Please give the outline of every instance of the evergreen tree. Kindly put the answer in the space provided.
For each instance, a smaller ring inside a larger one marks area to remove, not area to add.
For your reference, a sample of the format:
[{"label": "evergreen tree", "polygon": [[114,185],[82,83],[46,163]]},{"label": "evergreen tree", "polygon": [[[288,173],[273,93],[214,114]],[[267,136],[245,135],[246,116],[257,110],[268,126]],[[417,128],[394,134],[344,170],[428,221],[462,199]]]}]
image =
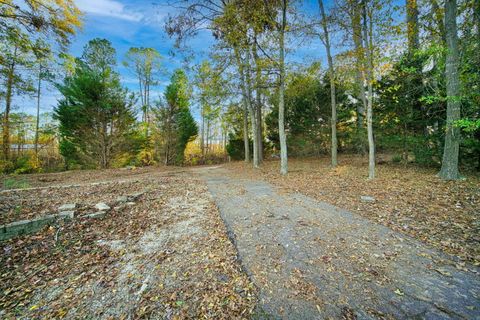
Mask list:
[{"label": "evergreen tree", "polygon": [[183,164],[184,158],[184,153],[187,143],[195,138],[198,133],[197,125],[193,117],[190,112],[189,103],[191,96],[191,91],[186,74],[183,70],[177,69],[171,77],[171,82],[166,89],[163,102],[156,111],[159,133],[159,141],[161,152],[165,165],[179,165]]},{"label": "evergreen tree", "polygon": [[111,162],[122,150],[123,143],[131,132],[135,120],[133,109],[134,102],[133,96],[121,87],[118,75],[113,71],[114,51],[109,42],[101,41],[102,52],[110,52],[111,56],[98,60],[89,58],[90,54],[84,54],[96,50],[98,42],[96,38],[87,45],[82,59],[78,60],[74,74],[65,78],[64,83],[57,86],[63,96],[55,110],[55,118],[60,122],[59,129],[61,139],[60,150],[66,161],[67,166],[73,163],[77,163],[83,166],[88,166],[106,168],[110,166]]}]

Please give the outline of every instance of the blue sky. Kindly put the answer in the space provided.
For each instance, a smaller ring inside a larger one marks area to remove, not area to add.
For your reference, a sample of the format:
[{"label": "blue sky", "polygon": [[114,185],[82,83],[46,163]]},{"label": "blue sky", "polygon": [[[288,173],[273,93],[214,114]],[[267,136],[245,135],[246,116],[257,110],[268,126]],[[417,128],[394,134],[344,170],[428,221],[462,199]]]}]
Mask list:
[{"label": "blue sky", "polygon": [[[133,91],[137,91],[137,82],[132,73],[122,66],[121,62],[125,54],[130,47],[152,47],[158,50],[164,58],[163,62],[166,69],[170,71],[182,65],[181,57],[171,56],[170,53],[173,48],[173,40],[169,39],[163,30],[164,19],[168,14],[173,12],[173,8],[166,5],[166,0],[79,0],[75,3],[84,13],[84,25],[73,40],[69,50],[72,55],[80,56],[85,45],[88,41],[96,37],[108,39],[117,51],[118,68],[123,84]],[[315,60],[324,60],[325,55],[323,47],[319,41],[313,41],[300,50],[289,59],[300,61],[311,62]],[[207,56],[210,46],[215,42],[208,31],[204,31],[188,43],[195,52],[195,60],[199,61]],[[49,84],[43,88],[43,94],[41,112],[50,112],[56,104],[59,97],[58,92]],[[34,99],[23,97],[15,97],[14,102],[15,112],[23,112],[34,114],[36,109],[36,103]],[[163,91],[165,86],[168,82],[169,75],[164,75],[159,85],[152,89],[152,98],[157,98]],[[305,10],[311,13],[318,13],[317,0],[305,1],[303,6]]]},{"label": "blue sky", "polygon": [[[181,66],[181,59],[173,57],[169,54],[173,47],[173,42],[165,33],[163,29],[163,20],[173,9],[161,4],[160,0],[157,5],[151,0],[79,0],[75,3],[84,13],[84,26],[73,39],[69,49],[70,53],[75,56],[80,56],[85,45],[93,38],[104,38],[109,40],[117,52],[117,69],[121,76],[123,85],[136,92],[138,86],[133,74],[122,65],[123,58],[130,47],[152,47],[158,50],[163,57],[163,63],[168,71]],[[51,112],[58,101],[59,95],[52,85],[44,85],[41,112]],[[23,112],[34,114],[36,109],[36,101],[28,97],[14,97],[14,112]],[[192,45],[203,44],[195,48],[199,55],[204,55],[213,40],[206,31],[191,43]],[[152,89],[152,97],[157,98],[164,88],[170,75],[165,75],[158,86]]]}]

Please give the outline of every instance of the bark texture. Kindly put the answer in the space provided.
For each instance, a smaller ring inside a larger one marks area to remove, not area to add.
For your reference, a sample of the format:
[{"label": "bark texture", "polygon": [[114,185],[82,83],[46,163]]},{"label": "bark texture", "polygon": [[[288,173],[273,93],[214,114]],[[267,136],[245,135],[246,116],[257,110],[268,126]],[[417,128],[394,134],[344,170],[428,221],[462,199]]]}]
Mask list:
[{"label": "bark texture", "polygon": [[443,180],[455,180],[460,178],[458,167],[460,135],[460,129],[454,123],[461,118],[461,114],[459,68],[459,54],[456,18],[457,14],[457,5],[456,0],[445,0],[445,23],[447,50],[445,75],[446,79],[447,107],[446,132],[442,165],[439,175]]},{"label": "bark texture", "polygon": [[287,0],[282,0],[282,18],[280,27],[279,42],[279,120],[279,129],[280,151],[281,165],[280,172],[282,175],[286,175],[288,171],[288,159],[286,139],[285,124],[285,118],[284,114],[285,110],[285,54],[285,46],[284,42],[286,26],[286,13],[288,4]]},{"label": "bark texture", "polygon": [[330,44],[328,28],[327,19],[324,8],[323,2],[324,1],[320,0],[318,1],[322,18],[322,25],[324,33],[324,43],[327,53],[327,57],[329,69],[330,86],[331,104],[331,163],[332,167],[336,167],[338,163],[337,158],[338,143],[337,136],[337,128],[336,99],[335,74],[333,60],[331,53],[331,48]]}]

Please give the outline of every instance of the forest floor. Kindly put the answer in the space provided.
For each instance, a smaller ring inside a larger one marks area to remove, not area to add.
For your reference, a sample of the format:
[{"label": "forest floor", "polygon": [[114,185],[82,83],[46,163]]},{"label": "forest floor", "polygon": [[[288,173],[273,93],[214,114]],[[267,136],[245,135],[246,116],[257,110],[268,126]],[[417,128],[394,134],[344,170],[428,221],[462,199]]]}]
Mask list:
[{"label": "forest floor", "polygon": [[[259,170],[242,163],[232,163],[216,167],[112,169],[5,177],[0,192],[0,224],[56,212],[60,204],[77,203],[77,218],[72,222],[49,227],[38,233],[0,242],[0,318],[86,318],[105,319],[160,318],[168,319],[201,318],[230,319],[234,318],[343,319],[397,318],[472,319],[480,315],[479,287],[480,179],[473,177],[457,182],[443,182],[435,177],[435,170],[388,164],[377,166],[378,179],[367,182],[365,160],[341,156],[339,168],[331,170],[327,159],[291,160],[289,176],[281,177],[278,173],[278,161],[266,161]],[[102,220],[85,217],[98,201],[113,207]],[[134,203],[118,206],[116,198],[139,193]],[[360,196],[374,196],[375,202],[362,202]]]},{"label": "forest floor", "polygon": [[[279,173],[279,161],[265,161],[259,169],[253,169],[250,164],[235,162],[226,165],[231,175],[238,178],[260,179],[269,182],[287,192],[298,192],[360,215],[370,220],[412,237],[456,256],[462,260],[480,267],[480,175],[467,175],[465,180],[445,182],[436,176],[438,169],[388,163],[377,165],[375,181],[367,181],[368,159],[356,156],[340,155],[337,169],[331,169],[329,157],[309,159],[289,159],[289,174],[283,178]],[[369,196],[374,198],[375,202],[362,202],[361,196]]]},{"label": "forest floor", "polygon": [[[227,319],[248,317],[255,306],[256,294],[254,287],[237,262],[237,252],[227,236],[226,229],[204,183],[179,169],[169,171],[159,168],[87,171],[8,177],[8,181],[21,178],[24,190],[5,190],[0,193],[3,220],[32,217],[56,210],[59,204],[77,202],[79,217],[72,222],[46,228],[38,233],[0,242],[0,319],[29,318],[108,319],[163,318],[167,319],[204,318]],[[102,220],[81,217],[99,200],[113,207]],[[115,197],[141,192],[134,203],[115,207]],[[11,216],[10,207],[20,207],[16,215]]]},{"label": "forest floor", "polygon": [[464,263],[421,242],[358,215],[296,192],[287,192],[261,180],[232,175],[232,171],[224,168],[202,168],[197,170],[207,182],[230,233],[234,238],[240,259],[251,279],[259,289],[259,303],[256,310],[256,317],[263,319],[477,319],[480,315],[480,285],[479,268],[468,263]]}]

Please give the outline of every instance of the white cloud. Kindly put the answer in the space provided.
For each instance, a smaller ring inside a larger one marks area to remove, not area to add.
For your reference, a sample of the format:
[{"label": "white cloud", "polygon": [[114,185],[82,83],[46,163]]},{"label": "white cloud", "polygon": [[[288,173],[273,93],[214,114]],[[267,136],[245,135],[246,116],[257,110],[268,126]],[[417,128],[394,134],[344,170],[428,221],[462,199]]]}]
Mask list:
[{"label": "white cloud", "polygon": [[131,21],[139,21],[143,19],[143,15],[140,13],[131,11],[127,9],[125,5],[117,1],[111,0],[81,0],[76,3],[79,9],[84,12],[88,14],[92,14],[104,16],[121,19]]}]

